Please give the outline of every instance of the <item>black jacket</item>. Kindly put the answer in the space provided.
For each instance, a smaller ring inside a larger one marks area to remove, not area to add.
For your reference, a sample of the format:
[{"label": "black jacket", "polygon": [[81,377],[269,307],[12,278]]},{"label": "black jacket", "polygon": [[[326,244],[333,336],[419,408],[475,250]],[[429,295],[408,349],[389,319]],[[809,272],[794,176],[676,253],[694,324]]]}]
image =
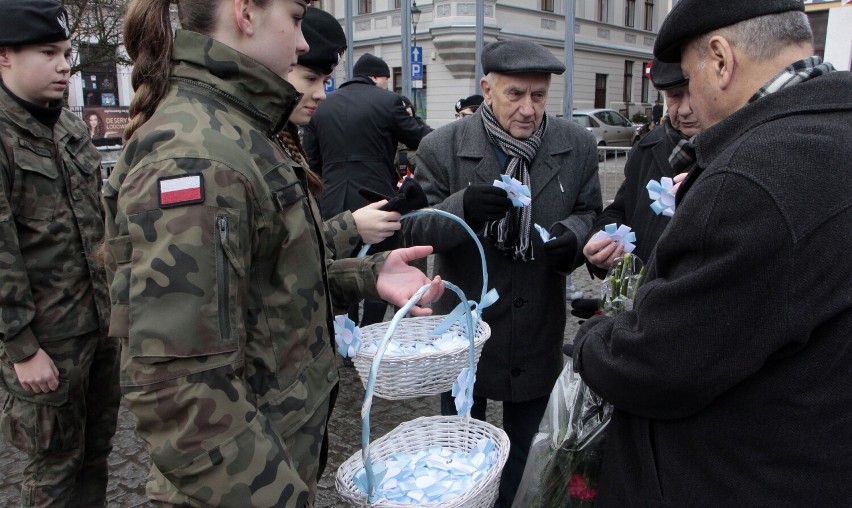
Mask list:
[{"label": "black jacket", "polygon": [[578,333],[574,349],[575,367],[588,384],[617,407],[608,431],[599,506],[848,506],[852,500],[852,319],[852,177],[852,73],[836,72],[781,90],[747,105],[697,137],[697,166],[686,180],[694,180],[658,244],[633,311],[587,321]]},{"label": "black jacket", "polygon": [[[659,181],[663,177],[674,177],[674,172],[667,159],[675,147],[665,132],[665,128],[661,126],[652,131],[633,148],[628,157],[624,170],[625,179],[612,201],[595,221],[589,234],[584,243],[610,223],[627,224],[637,234],[636,249],[632,252],[645,262],[649,260],[654,247],[671,219],[662,215],[656,215],[650,207],[652,202],[645,187],[651,179]],[[587,262],[590,272],[601,278],[606,275],[606,271]]]},{"label": "black jacket", "polygon": [[357,193],[359,188],[367,188],[387,196],[394,195],[399,177],[393,162],[399,141],[414,150],[418,147],[421,139],[432,130],[408,114],[399,95],[376,86],[370,78],[357,76],[327,97],[319,106],[309,125],[304,128],[303,138],[310,168],[322,175],[324,189],[320,199],[320,207],[324,220],[346,210],[356,210],[369,202]]}]

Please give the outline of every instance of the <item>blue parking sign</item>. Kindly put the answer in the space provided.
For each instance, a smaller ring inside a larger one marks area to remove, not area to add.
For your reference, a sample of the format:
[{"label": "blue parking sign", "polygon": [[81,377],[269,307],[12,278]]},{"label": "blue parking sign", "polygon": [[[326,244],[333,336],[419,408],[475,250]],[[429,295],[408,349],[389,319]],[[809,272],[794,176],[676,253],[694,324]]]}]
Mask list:
[{"label": "blue parking sign", "polygon": [[324,90],[326,93],[330,93],[335,91],[335,78],[333,77],[328,77],[325,83]]},{"label": "blue parking sign", "polygon": [[423,67],[421,63],[412,63],[411,76],[412,80],[423,80]]}]

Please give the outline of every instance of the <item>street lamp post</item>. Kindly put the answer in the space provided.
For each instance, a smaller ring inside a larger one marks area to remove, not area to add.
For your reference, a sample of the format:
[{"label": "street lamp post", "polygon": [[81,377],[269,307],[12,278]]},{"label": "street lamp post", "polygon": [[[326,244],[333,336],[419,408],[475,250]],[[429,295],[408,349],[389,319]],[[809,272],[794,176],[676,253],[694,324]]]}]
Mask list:
[{"label": "street lamp post", "polygon": [[[416,32],[419,19],[422,13],[421,9],[417,5],[415,0],[414,0],[410,9],[410,13],[413,27],[412,33],[413,37],[413,42],[412,46],[415,47],[417,46],[417,34]],[[417,106],[417,93],[416,89],[412,86],[412,104],[416,114]]]}]

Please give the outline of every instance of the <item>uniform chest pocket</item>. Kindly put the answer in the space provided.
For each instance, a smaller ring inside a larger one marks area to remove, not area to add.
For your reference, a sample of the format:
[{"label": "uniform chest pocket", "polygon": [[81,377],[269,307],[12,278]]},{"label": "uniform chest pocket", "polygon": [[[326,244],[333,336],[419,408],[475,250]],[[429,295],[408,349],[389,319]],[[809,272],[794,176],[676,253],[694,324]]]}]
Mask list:
[{"label": "uniform chest pocket", "polygon": [[60,178],[58,169],[49,150],[36,148],[15,147],[13,151],[15,162],[20,171],[21,180],[14,183],[13,190],[17,195],[13,200],[13,207],[15,215],[24,219],[43,221],[54,221],[57,206],[64,200],[64,181]]}]

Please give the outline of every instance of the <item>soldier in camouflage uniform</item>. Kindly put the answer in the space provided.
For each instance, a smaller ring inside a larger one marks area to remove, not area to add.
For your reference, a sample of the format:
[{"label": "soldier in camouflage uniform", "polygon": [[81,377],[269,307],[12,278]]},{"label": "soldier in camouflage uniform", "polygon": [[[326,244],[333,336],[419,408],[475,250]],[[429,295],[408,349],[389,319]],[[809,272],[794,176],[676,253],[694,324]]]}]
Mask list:
[{"label": "soldier in camouflage uniform", "polygon": [[21,488],[22,506],[104,506],[108,476],[107,460],[116,426],[120,394],[118,386],[118,342],[106,338],[109,304],[105,274],[94,253],[103,240],[103,219],[99,202],[101,182],[99,154],[89,140],[84,122],[63,108],[63,95],[69,77],[71,48],[65,11],[55,0],[4,0],[0,22],[0,267],[3,277],[0,287],[0,386],[5,387],[6,397],[0,424],[4,438],[28,455]]},{"label": "soldier in camouflage uniform", "polygon": [[[358,234],[350,215],[341,216],[327,235],[308,185],[309,173],[289,159],[276,137],[300,96],[284,79],[299,53],[308,49],[298,27],[307,5],[300,0],[239,0],[227,9],[207,0],[179,0],[178,11],[181,27],[172,40],[168,0],[134,0],[126,14],[125,45],[134,62],[135,95],[125,148],[103,192],[107,218],[107,260],[112,308],[110,335],[122,338],[121,383],[126,402],[137,419],[137,432],[148,444],[153,464],[146,492],[154,506],[297,507],[313,505],[321,450],[331,393],[338,381],[331,335],[331,299],[347,303],[368,295],[401,302],[429,279],[404,262],[432,251],[426,246],[369,258],[332,261],[334,253],[352,246]],[[430,301],[441,292],[438,279],[425,300]]]}]

